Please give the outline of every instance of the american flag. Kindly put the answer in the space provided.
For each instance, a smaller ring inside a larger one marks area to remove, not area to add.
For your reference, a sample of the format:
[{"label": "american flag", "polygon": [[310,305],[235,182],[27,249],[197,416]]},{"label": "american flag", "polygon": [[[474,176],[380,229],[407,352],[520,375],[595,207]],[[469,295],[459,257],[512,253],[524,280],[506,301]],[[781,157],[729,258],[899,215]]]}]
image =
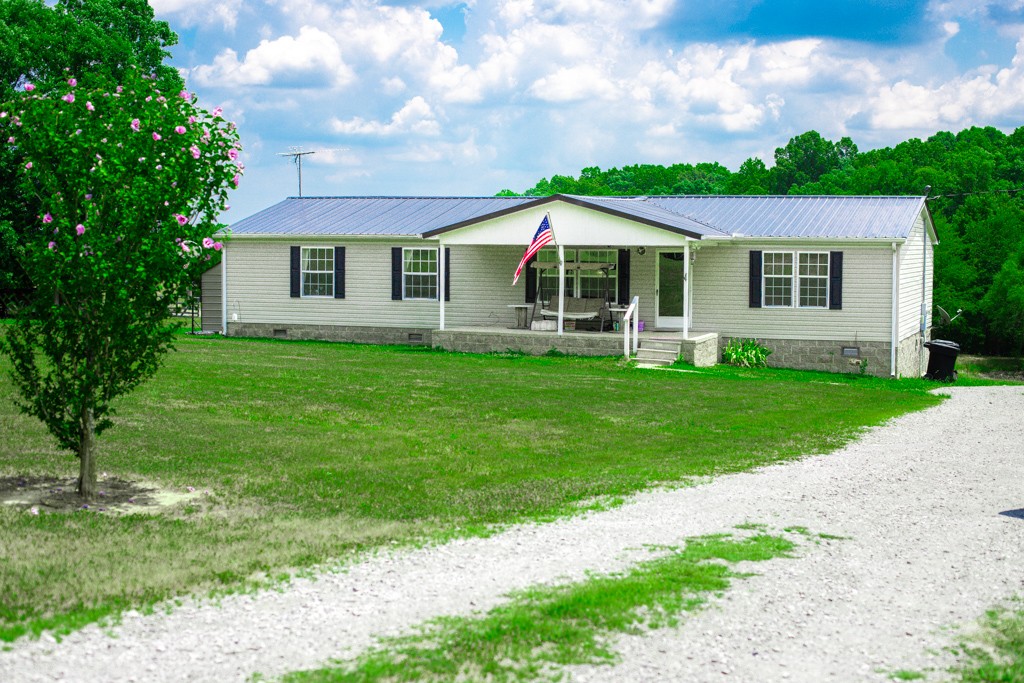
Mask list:
[{"label": "american flag", "polygon": [[545,216],[540,225],[522,258],[515,272],[513,286],[516,284],[527,262],[543,247],[553,241],[554,237],[549,220],[549,216]]}]

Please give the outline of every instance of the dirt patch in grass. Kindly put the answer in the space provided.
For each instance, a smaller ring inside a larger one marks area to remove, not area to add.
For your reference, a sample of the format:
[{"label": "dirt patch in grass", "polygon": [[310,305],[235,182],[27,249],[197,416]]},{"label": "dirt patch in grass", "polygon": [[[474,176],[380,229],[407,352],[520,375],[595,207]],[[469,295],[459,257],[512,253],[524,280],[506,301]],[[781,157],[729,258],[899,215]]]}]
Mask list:
[{"label": "dirt patch in grass", "polygon": [[101,477],[98,482],[98,493],[93,501],[86,502],[77,494],[77,479],[31,476],[0,477],[0,505],[23,509],[32,514],[43,512],[62,513],[85,510],[103,513],[123,514],[142,513],[152,514],[164,512],[178,505],[192,501],[203,493],[194,489],[181,491],[163,488],[156,484],[142,481],[129,481],[115,477]]}]

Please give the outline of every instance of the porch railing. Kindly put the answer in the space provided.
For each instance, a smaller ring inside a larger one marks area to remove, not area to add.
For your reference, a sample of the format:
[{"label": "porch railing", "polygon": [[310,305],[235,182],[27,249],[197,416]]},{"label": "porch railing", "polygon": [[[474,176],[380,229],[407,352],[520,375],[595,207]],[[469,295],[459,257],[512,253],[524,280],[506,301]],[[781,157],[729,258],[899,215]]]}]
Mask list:
[{"label": "porch railing", "polygon": [[629,361],[630,355],[630,334],[632,330],[632,353],[635,355],[638,349],[639,327],[638,296],[634,296],[623,317],[622,321],[624,336],[623,345],[625,359]]}]

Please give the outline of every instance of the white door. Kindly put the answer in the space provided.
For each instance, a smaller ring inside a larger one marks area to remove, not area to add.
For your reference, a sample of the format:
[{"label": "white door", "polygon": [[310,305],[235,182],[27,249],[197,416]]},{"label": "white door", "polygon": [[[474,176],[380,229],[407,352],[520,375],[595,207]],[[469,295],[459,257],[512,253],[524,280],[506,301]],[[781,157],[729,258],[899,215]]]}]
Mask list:
[{"label": "white door", "polygon": [[685,325],[684,280],[685,253],[681,251],[666,251],[658,251],[657,257],[656,278],[656,316],[655,327],[663,329],[683,329]]}]

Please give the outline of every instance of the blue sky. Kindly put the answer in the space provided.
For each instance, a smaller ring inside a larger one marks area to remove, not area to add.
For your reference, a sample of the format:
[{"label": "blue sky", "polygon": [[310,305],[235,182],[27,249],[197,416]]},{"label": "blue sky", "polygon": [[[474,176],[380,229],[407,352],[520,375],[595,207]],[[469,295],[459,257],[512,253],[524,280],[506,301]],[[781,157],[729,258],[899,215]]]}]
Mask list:
[{"label": "blue sky", "polygon": [[744,159],[756,155],[771,165],[774,148],[810,128],[834,140],[849,134],[863,150],[973,125],[991,125],[1009,131],[1024,123],[1024,0],[789,0],[484,0],[404,2],[396,0],[150,0],[159,18],[168,21],[181,37],[171,60],[207,107],[221,105],[241,128],[247,172],[225,221],[235,221],[298,191],[294,165],[278,154],[296,147],[322,151],[304,158],[303,188],[306,195],[490,195],[505,187],[522,192],[542,177],[628,164],[720,161],[735,170]]}]

